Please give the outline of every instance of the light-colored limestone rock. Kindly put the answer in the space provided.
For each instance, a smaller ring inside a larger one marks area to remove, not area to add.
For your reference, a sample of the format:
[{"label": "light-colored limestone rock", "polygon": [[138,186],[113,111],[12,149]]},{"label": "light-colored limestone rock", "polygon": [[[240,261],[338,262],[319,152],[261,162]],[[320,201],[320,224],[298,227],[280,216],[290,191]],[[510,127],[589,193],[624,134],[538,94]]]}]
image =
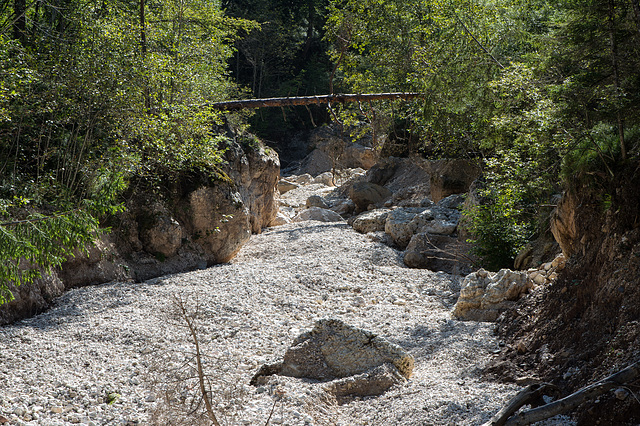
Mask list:
[{"label": "light-colored limestone rock", "polygon": [[323,319],[316,322],[313,329],[297,337],[284,355],[282,362],[276,364],[264,365],[251,381],[255,383],[259,377],[274,374],[286,376],[324,380],[330,380],[358,375],[387,363],[393,365],[403,377],[407,379],[411,377],[414,366],[414,358],[400,347],[368,331],[351,326],[338,319]]},{"label": "light-colored limestone rock", "polygon": [[423,233],[442,235],[451,235],[455,233],[461,214],[456,210],[443,208],[438,206],[433,206],[428,208],[414,207],[409,207],[394,209],[388,216],[385,226],[385,230],[392,238],[397,245],[402,248],[406,247],[414,234]]},{"label": "light-colored limestone rock", "polygon": [[275,226],[279,226],[293,222],[292,221],[290,217],[290,216],[282,212],[278,212],[276,216],[272,221],[269,226],[273,227]]},{"label": "light-colored limestone rock", "polygon": [[249,220],[249,210],[242,201],[240,194],[226,187],[219,186],[217,187],[201,187],[189,195],[189,204],[190,208],[188,212],[190,232],[194,237],[195,242],[204,249],[208,264],[223,263],[229,261],[249,239],[251,234],[251,226]]},{"label": "light-colored limestone rock", "polygon": [[315,177],[313,181],[313,183],[318,183],[323,184],[327,186],[334,186],[334,177],[332,172],[328,171],[323,173],[322,173]]},{"label": "light-colored limestone rock", "polygon": [[442,235],[432,235],[425,233],[418,233],[412,237],[404,253],[404,263],[408,266],[412,268],[428,269],[434,271],[442,271],[453,274],[465,274],[470,272],[471,268],[469,251],[470,245],[453,237]]},{"label": "light-colored limestone rock", "polygon": [[325,209],[318,207],[312,207],[302,211],[295,216],[292,221],[295,222],[300,222],[312,220],[316,221],[325,222],[339,222],[344,220],[340,215],[331,210]]},{"label": "light-colored limestone rock", "polygon": [[289,175],[288,180],[295,183],[299,185],[304,185],[312,183],[314,179],[309,173],[302,173],[304,174],[290,176]]},{"label": "light-colored limestone rock", "polygon": [[160,211],[152,217],[151,222],[141,235],[143,244],[146,251],[152,254],[159,254],[165,257],[169,257],[175,255],[182,244],[183,230],[180,224],[166,212]]},{"label": "light-colored limestone rock", "polygon": [[407,380],[399,371],[395,366],[389,363],[385,363],[381,365],[370,369],[363,373],[332,381],[323,386],[324,391],[337,397],[370,396],[380,395],[393,386],[405,384]]},{"label": "light-colored limestone rock", "polygon": [[378,209],[366,212],[352,218],[349,222],[355,230],[361,233],[367,233],[379,231],[384,231],[387,217],[391,209]]},{"label": "light-colored limestone rock", "polygon": [[532,283],[528,278],[526,272],[515,272],[507,269],[503,269],[496,273],[492,273],[482,270],[470,274],[464,279],[458,300],[452,313],[457,319],[479,321],[495,321],[502,312],[515,304],[515,302],[532,288]]},{"label": "light-colored limestone rock", "polygon": [[278,183],[278,190],[280,194],[284,194],[289,191],[300,187],[300,185],[294,182],[289,181],[285,179],[281,179]]}]

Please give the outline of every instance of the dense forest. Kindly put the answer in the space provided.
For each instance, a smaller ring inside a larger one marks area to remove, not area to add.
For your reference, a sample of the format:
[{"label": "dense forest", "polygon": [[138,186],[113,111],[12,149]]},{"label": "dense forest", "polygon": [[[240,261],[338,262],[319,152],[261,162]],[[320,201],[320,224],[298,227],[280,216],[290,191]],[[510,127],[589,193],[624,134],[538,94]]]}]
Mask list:
[{"label": "dense forest", "polygon": [[[195,171],[216,177],[228,136],[219,129],[230,126],[275,141],[297,131],[335,120],[351,128],[372,128],[379,133],[408,135],[406,155],[476,158],[483,163],[482,204],[468,211],[476,249],[489,269],[509,266],[518,250],[545,228],[551,198],[565,182],[582,181],[603,189],[617,178],[618,171],[638,160],[640,140],[640,5],[637,0],[266,0],[137,0],[92,1],[78,0],[3,0],[0,13],[0,302],[11,299],[4,282],[29,282],[38,272],[23,265],[58,266],[71,251],[88,243],[109,217],[122,209],[121,195],[132,182],[155,182]],[[374,92],[420,92],[421,99],[279,109],[227,113],[210,108],[210,103],[231,99]],[[602,203],[605,208],[612,195],[602,191]]]}]

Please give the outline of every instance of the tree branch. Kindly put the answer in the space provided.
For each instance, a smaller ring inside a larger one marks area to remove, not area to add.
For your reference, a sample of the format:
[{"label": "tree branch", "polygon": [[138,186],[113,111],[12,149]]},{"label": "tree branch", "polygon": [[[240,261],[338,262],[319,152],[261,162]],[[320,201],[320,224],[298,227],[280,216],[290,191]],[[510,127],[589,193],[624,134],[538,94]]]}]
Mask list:
[{"label": "tree branch", "polygon": [[590,399],[594,399],[612,389],[634,381],[640,378],[640,360],[624,369],[600,381],[581,389],[566,397],[542,406],[513,415],[512,414],[528,401],[518,405],[532,391],[536,390],[527,388],[516,395],[509,403],[509,404],[498,413],[487,423],[482,426],[496,426],[500,425],[511,426],[521,426],[528,425],[562,414],[572,411],[584,402]]}]

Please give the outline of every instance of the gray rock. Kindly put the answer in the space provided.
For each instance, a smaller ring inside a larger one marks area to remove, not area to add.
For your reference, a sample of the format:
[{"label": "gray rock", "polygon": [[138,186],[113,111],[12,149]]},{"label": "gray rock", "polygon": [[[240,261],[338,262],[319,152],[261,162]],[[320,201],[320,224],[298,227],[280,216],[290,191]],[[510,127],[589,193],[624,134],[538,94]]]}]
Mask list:
[{"label": "gray rock", "polygon": [[457,319],[479,321],[495,321],[503,311],[513,306],[519,298],[530,290],[534,284],[527,278],[527,273],[523,271],[519,272],[503,269],[496,273],[491,273],[482,269],[470,274],[464,279],[458,300],[452,313]]},{"label": "gray rock", "polygon": [[326,200],[322,197],[318,195],[313,195],[309,197],[308,197],[306,201],[306,207],[308,208],[315,207],[319,207],[325,209],[329,209],[330,207]]},{"label": "gray rock", "polygon": [[313,329],[297,337],[285,354],[282,362],[263,366],[252,380],[253,384],[257,383],[260,376],[275,374],[294,377],[322,380],[331,380],[361,374],[387,363],[392,364],[404,378],[410,378],[414,367],[414,359],[401,348],[370,332],[348,325],[341,320],[333,319],[324,319],[316,322]]},{"label": "gray rock", "polygon": [[314,178],[308,173],[302,173],[304,174],[290,176],[288,177],[288,181],[293,182],[299,185],[305,185],[313,182]]},{"label": "gray rock", "polygon": [[279,191],[281,195],[289,191],[300,187],[300,185],[294,182],[289,181],[284,179],[280,179],[278,183],[278,191]]},{"label": "gray rock", "polygon": [[399,247],[403,248],[407,246],[412,237],[418,230],[418,223],[414,219],[418,214],[424,212],[425,208],[410,207],[394,209],[388,214],[385,223],[385,231]]},{"label": "gray rock", "polygon": [[391,210],[387,209],[378,209],[363,213],[349,220],[350,225],[357,231],[363,233],[367,233],[379,231],[384,231],[387,217]]},{"label": "gray rock", "polygon": [[295,216],[292,221],[295,222],[299,222],[313,220],[323,222],[339,222],[344,220],[340,215],[335,212],[331,210],[325,209],[318,207],[312,207],[302,211]]},{"label": "gray rock", "polygon": [[392,238],[395,244],[402,248],[406,247],[414,234],[423,233],[445,235],[451,235],[455,233],[461,214],[458,210],[447,209],[437,206],[433,206],[428,208],[416,207],[410,207],[398,208],[392,211],[388,216],[385,225],[385,230]]},{"label": "gray rock", "polygon": [[412,268],[428,269],[434,271],[441,271],[453,274],[468,273],[470,269],[469,254],[469,245],[459,241],[455,238],[443,235],[432,235],[425,233],[418,233],[413,236],[405,251],[403,259],[405,264]]},{"label": "gray rock", "polygon": [[446,197],[440,200],[437,204],[437,206],[448,209],[459,209],[465,201],[465,196],[461,194],[454,194]]},{"label": "gray rock", "polygon": [[342,216],[348,216],[352,214],[355,210],[355,204],[349,199],[343,200],[338,202],[334,202],[334,204],[331,208],[331,210]]},{"label": "gray rock", "polygon": [[323,184],[327,186],[335,186],[334,183],[334,177],[332,172],[331,171],[327,171],[327,172],[322,173],[315,177],[313,181],[313,183],[318,183]]},{"label": "gray rock", "polygon": [[278,212],[276,216],[272,221],[269,226],[273,227],[276,226],[280,226],[286,224],[291,223],[291,218],[286,214],[282,212]]},{"label": "gray rock", "polygon": [[235,256],[242,246],[249,240],[251,233],[251,227],[249,219],[249,210],[242,201],[240,194],[227,187],[219,186],[215,187],[201,187],[189,195],[188,226],[190,234],[194,236],[194,242],[204,249],[208,264],[225,263]]},{"label": "gray rock", "polygon": [[144,248],[146,251],[152,254],[158,253],[166,257],[172,256],[176,254],[182,243],[183,234],[183,230],[180,224],[166,212],[159,211],[156,215],[152,213],[153,221],[141,235]]},{"label": "gray rock", "polygon": [[357,182],[352,185],[349,192],[349,197],[355,204],[357,211],[366,211],[370,205],[381,207],[385,201],[389,199],[392,195],[391,191],[384,187],[373,183],[361,181],[363,182]]},{"label": "gray rock", "polygon": [[371,396],[380,395],[393,386],[398,385],[405,384],[407,381],[395,366],[389,363],[385,363],[363,373],[345,378],[332,381],[323,386],[323,390],[335,396],[339,401],[341,397],[364,396]]}]

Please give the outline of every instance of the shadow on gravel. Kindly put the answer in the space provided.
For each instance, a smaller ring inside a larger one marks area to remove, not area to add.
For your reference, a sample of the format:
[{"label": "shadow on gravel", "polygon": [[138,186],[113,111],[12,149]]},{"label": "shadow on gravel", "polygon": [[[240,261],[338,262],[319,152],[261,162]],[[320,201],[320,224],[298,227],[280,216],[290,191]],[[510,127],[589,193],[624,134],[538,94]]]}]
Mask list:
[{"label": "shadow on gravel", "polygon": [[[118,310],[133,303],[133,297],[139,297],[140,290],[138,285],[130,283],[122,283],[116,282],[71,289],[55,300],[47,311],[33,317],[22,320],[11,325],[12,328],[34,328],[43,330],[52,329],[69,329],[72,324],[82,324],[86,322],[87,313],[96,314],[102,314],[103,319],[111,319],[110,311]],[[108,299],[108,303],[103,302]],[[100,293],[99,297],[96,292]]]},{"label": "shadow on gravel", "polygon": [[479,338],[480,330],[486,328],[485,324],[474,322],[466,322],[451,320],[445,320],[431,326],[417,325],[406,329],[409,336],[403,339],[393,339],[394,342],[411,352],[418,362],[434,357],[440,351],[446,351],[451,353],[463,363],[468,362],[468,353],[480,354],[484,352],[488,355],[490,351],[488,344]]}]

